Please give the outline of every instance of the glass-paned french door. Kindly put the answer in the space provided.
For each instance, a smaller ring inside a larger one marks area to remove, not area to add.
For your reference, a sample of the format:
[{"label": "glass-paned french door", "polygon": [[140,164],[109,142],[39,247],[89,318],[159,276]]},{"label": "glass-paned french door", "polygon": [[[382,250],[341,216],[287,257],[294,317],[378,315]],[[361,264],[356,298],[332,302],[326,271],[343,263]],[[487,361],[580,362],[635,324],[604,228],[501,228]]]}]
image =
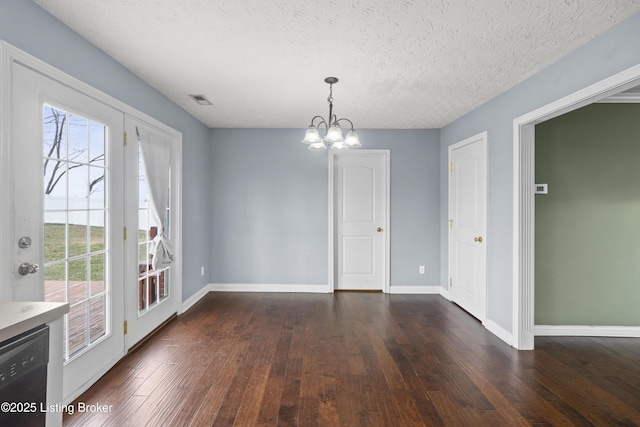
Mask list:
[{"label": "glass-paned french door", "polygon": [[[18,61],[12,58],[6,63],[11,72],[2,75],[9,83],[7,116],[11,180],[10,184],[11,222],[11,263],[14,267],[11,282],[4,293],[10,300],[68,302],[71,310],[64,320],[63,333],[56,336],[51,344],[64,362],[62,377],[64,404],[77,397],[119,360],[135,344],[177,312],[181,296],[179,180],[181,168],[181,135],[151,118],[148,123],[125,113],[131,109],[59,71],[25,57]],[[138,131],[147,153],[144,157],[135,137]],[[154,159],[147,168],[145,157]]]},{"label": "glass-paned french door", "polygon": [[168,254],[159,249],[166,247],[176,248],[179,243],[179,220],[178,188],[180,140],[178,135],[160,126],[125,114],[125,130],[127,142],[125,149],[125,177],[127,184],[125,188],[125,219],[127,231],[126,252],[126,312],[128,331],[125,340],[128,349],[177,312],[181,294],[177,284],[180,279],[178,250],[174,250],[175,262],[167,261]]},{"label": "glass-paned french door", "polygon": [[11,72],[11,157],[13,168],[13,228],[15,241],[30,241],[28,245],[16,245],[15,264],[32,266],[22,275],[16,275],[14,287],[22,292],[15,299],[38,301],[69,302],[70,309],[63,322],[62,342],[50,343],[63,349],[64,368],[62,373],[63,397],[66,403],[78,396],[125,354],[124,319],[125,246],[122,231],[124,227],[124,113],[79,90],[73,89],[69,79],[59,73],[53,78],[22,64],[13,62]]},{"label": "glass-paned french door", "polygon": [[110,213],[104,190],[109,187],[108,127],[104,124],[53,106],[45,104],[43,110],[43,127],[44,259],[44,301],[70,302],[70,311],[64,318],[63,356],[65,363],[83,352],[110,332],[110,324],[106,321],[109,310],[111,286],[106,277],[110,250],[107,238]]}]

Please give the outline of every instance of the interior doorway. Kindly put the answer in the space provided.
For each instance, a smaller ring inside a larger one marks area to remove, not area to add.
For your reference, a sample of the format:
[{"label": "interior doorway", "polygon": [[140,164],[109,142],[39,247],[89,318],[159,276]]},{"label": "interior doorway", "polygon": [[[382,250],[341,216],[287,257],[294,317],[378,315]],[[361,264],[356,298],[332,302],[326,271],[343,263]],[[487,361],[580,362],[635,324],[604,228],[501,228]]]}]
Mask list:
[{"label": "interior doorway", "polygon": [[513,182],[514,188],[513,273],[513,346],[521,350],[530,350],[534,348],[534,270],[535,256],[534,244],[535,222],[535,206],[534,202],[535,176],[534,164],[535,156],[535,125],[631,88],[640,84],[640,64],[628,69],[515,119],[513,123],[513,143],[514,165]]}]

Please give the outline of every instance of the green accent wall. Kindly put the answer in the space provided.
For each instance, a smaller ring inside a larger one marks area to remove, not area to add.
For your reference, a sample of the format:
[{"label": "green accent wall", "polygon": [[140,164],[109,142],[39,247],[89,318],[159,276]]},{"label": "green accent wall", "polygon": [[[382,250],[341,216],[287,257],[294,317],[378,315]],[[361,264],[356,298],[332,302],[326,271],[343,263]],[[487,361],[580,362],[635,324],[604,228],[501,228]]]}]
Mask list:
[{"label": "green accent wall", "polygon": [[535,325],[548,325],[640,326],[640,104],[593,104],[536,126],[536,182],[549,184],[549,195],[535,195]]}]

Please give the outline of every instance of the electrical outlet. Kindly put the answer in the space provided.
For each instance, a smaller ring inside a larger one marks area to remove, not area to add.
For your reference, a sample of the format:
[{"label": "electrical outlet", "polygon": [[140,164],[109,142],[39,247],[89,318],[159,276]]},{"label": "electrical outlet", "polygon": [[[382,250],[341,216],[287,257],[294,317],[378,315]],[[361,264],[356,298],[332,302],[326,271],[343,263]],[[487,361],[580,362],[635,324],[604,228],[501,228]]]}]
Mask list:
[{"label": "electrical outlet", "polygon": [[424,273],[425,275],[425,266],[419,266],[419,274],[423,275]]},{"label": "electrical outlet", "polygon": [[201,268],[201,276],[204,276],[205,272],[204,267],[203,265]]}]

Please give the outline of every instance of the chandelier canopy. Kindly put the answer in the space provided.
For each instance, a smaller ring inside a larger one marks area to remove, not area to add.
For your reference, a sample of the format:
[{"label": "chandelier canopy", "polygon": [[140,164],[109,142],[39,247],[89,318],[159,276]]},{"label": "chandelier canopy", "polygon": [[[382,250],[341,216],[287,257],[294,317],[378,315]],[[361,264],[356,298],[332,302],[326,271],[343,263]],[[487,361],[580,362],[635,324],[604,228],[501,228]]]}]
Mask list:
[{"label": "chandelier canopy", "polygon": [[[330,85],[329,97],[327,99],[329,106],[329,112],[328,121],[319,115],[312,118],[311,123],[306,132],[302,142],[309,145],[308,149],[313,150],[325,150],[328,144],[332,150],[342,150],[361,146],[358,135],[354,129],[353,124],[350,119],[342,118],[338,119],[333,112],[333,106],[332,85],[338,82],[338,78],[334,77],[328,77],[323,80]],[[350,126],[350,130],[343,136],[342,129],[339,122],[348,122]],[[318,128],[324,124],[325,136],[321,137]]]}]

